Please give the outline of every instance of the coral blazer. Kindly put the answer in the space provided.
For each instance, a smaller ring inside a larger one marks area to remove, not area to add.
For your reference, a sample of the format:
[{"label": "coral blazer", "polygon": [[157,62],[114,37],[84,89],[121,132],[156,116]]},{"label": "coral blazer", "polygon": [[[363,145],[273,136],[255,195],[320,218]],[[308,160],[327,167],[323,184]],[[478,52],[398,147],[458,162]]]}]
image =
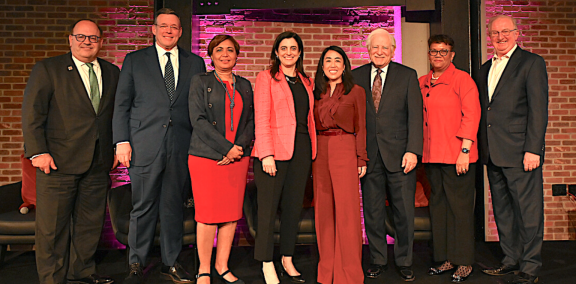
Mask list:
[{"label": "coral blazer", "polygon": [[[257,76],[254,93],[255,141],[252,156],[257,157],[261,160],[268,156],[273,156],[275,160],[285,161],[291,159],[294,151],[294,146],[297,122],[296,121],[293,95],[280,67],[280,69],[276,76],[277,81],[272,77],[269,70],[262,71]],[[312,153],[312,160],[316,157],[317,146],[316,145],[316,130],[313,112],[314,108],[314,101],[312,80],[307,80],[299,73],[300,78],[304,85],[307,91],[309,99],[308,128],[311,141]]]}]

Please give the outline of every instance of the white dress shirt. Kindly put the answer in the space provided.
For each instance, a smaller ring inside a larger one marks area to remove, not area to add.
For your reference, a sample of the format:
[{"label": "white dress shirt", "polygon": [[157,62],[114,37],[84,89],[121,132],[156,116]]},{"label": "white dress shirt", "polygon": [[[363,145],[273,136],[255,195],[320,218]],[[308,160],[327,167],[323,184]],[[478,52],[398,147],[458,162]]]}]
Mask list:
[{"label": "white dress shirt", "polygon": [[161,47],[156,43],[155,46],[157,50],[160,65],[163,78],[165,75],[165,66],[167,62],[167,59],[166,52],[170,52],[171,53],[170,58],[173,68],[175,80],[175,89],[177,88],[179,71],[179,55],[178,48],[177,46],[172,49],[173,50],[167,51]]},{"label": "white dress shirt", "polygon": [[[378,68],[376,68],[372,63],[371,65],[371,76],[370,83],[371,89],[372,89],[375,77],[376,77]],[[386,78],[386,74],[388,70],[389,64],[382,68],[381,67],[382,73],[381,71],[380,75],[382,79],[382,89],[384,86]]]},{"label": "white dress shirt", "polygon": [[[82,79],[83,84],[86,90],[89,97],[90,99],[92,95],[90,93],[89,69],[89,68],[85,63],[72,56],[72,58]],[[102,80],[101,69],[100,67],[97,59],[96,59],[90,63],[94,64],[93,65],[93,69],[95,73],[99,86],[99,95],[101,98],[102,94]]]},{"label": "white dress shirt", "polygon": [[489,100],[491,101],[493,95],[496,87],[508,62],[510,57],[516,49],[518,45],[515,45],[509,52],[499,58],[496,53],[492,59],[492,63],[491,67],[489,71],[488,80],[488,90]]}]

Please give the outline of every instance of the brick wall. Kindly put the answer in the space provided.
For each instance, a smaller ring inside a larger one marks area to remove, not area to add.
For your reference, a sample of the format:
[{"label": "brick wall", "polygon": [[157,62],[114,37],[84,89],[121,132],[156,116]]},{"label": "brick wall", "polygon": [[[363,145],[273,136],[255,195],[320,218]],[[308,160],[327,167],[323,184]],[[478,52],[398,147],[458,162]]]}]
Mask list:
[{"label": "brick wall", "polygon": [[395,34],[394,17],[394,7],[358,7],[356,8],[326,9],[265,10],[236,10],[226,15],[203,15],[199,17],[200,56],[204,57],[209,68],[210,60],[206,53],[206,49],[210,41],[215,35],[223,33],[233,35],[241,46],[241,53],[235,70],[237,74],[247,78],[254,83],[257,73],[268,68],[270,52],[276,36],[283,31],[294,31],[302,38],[304,46],[304,59],[305,71],[310,77],[314,77],[319,57],[324,49],[332,44],[342,47],[346,52],[351,61],[353,67],[359,66],[368,62],[369,58],[364,42],[371,31],[377,28],[386,28],[391,34]]},{"label": "brick wall", "polygon": [[[545,240],[576,240],[576,204],[567,197],[554,197],[551,190],[552,184],[576,184],[576,21],[576,1],[486,1],[486,18],[499,14],[510,15],[518,19],[518,27],[520,31],[519,45],[523,48],[540,55],[546,60],[549,80],[549,121],[546,139],[546,152],[544,170],[545,229],[544,234]],[[498,240],[497,233],[493,217],[490,210],[488,240]]]},{"label": "brick wall", "polygon": [[151,44],[152,37],[148,31],[153,18],[153,0],[128,1],[100,0],[86,1],[64,0],[0,0],[0,185],[21,180],[19,156],[23,153],[23,143],[21,127],[21,104],[27,80],[33,65],[40,60],[68,52],[69,48],[67,36],[70,24],[81,18],[89,18],[94,20],[104,29],[104,46],[100,56],[120,66],[126,53]]}]

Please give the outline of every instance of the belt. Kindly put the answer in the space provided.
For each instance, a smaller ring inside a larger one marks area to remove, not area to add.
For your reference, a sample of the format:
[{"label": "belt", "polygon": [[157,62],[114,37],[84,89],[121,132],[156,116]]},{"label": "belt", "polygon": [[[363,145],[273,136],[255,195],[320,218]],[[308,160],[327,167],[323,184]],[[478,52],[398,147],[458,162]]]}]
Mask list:
[{"label": "belt", "polygon": [[318,135],[329,136],[336,136],[340,135],[349,134],[341,129],[327,129],[329,130],[320,131],[319,130]]}]

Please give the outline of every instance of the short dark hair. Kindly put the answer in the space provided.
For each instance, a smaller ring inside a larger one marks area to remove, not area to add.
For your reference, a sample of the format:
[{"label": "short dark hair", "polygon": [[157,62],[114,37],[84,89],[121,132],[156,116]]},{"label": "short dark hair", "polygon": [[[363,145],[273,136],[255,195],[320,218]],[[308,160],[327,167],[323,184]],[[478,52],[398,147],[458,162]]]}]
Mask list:
[{"label": "short dark hair", "polygon": [[317,70],[315,78],[315,88],[314,93],[315,99],[319,100],[324,92],[326,92],[327,88],[329,82],[326,77],[323,70],[323,61],[327,52],[331,50],[338,52],[342,56],[344,63],[344,71],[342,75],[342,82],[344,86],[345,90],[345,95],[351,91],[354,86],[354,81],[351,70],[351,66],[350,61],[343,49],[337,46],[328,46],[322,53],[318,63]]},{"label": "short dark hair", "polygon": [[298,48],[300,52],[300,56],[296,63],[296,71],[301,74],[304,78],[308,79],[308,77],[304,71],[304,66],[303,62],[304,54],[304,49],[302,40],[296,32],[290,31],[286,31],[281,33],[277,36],[273,45],[270,57],[271,64],[270,71],[272,78],[276,80],[276,75],[279,71],[279,68],[281,63],[279,59],[276,54],[279,48],[281,42],[285,39],[293,38],[297,42]]},{"label": "short dark hair", "polygon": [[[238,56],[240,52],[240,46],[238,43],[232,36],[224,34],[220,34],[222,35],[217,35],[213,37],[208,46],[207,51],[208,55],[210,58],[213,53],[214,48],[216,47],[223,42],[227,40],[229,40],[232,42],[235,49],[236,55]],[[211,65],[214,66],[214,62],[211,62]]]},{"label": "short dark hair", "polygon": [[436,43],[443,43],[449,46],[450,46],[450,51],[453,51],[454,49],[454,41],[450,36],[443,34],[437,34],[439,35],[434,35],[429,38],[428,41],[428,45],[430,49],[431,44]]},{"label": "short dark hair", "polygon": [[179,20],[181,25],[181,20],[179,15],[172,9],[168,8],[163,8],[156,11],[154,19],[154,24],[157,24],[157,19],[159,15],[175,15]]},{"label": "short dark hair", "polygon": [[75,33],[73,32],[76,25],[80,22],[84,21],[88,21],[94,23],[97,27],[100,33],[99,37],[100,36],[101,38],[103,34],[103,30],[102,29],[94,20],[85,18],[86,19],[80,19],[73,23],[70,27],[70,34],[71,34]]}]

